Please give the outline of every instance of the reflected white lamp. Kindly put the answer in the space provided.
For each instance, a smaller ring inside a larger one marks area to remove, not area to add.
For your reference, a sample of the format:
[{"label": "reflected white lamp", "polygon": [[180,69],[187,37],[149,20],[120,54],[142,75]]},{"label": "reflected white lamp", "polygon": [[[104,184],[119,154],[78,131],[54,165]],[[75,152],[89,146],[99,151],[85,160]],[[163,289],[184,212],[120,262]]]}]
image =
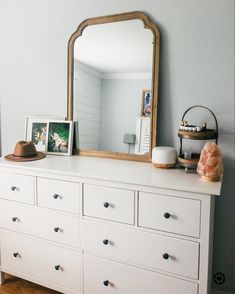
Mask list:
[{"label": "reflected white lamp", "polygon": [[130,146],[131,144],[135,144],[136,139],[136,135],[134,134],[126,133],[125,135],[124,133],[123,143],[128,144],[128,153],[130,153]]}]

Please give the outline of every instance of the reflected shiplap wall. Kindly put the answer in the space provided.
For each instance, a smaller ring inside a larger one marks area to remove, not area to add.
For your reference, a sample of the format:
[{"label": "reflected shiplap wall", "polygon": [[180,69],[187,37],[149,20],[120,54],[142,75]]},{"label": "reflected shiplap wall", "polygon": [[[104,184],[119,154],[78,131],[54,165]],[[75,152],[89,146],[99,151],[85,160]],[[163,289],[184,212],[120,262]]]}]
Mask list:
[{"label": "reflected shiplap wall", "polygon": [[158,142],[162,145],[172,145],[178,147],[177,128],[183,112],[187,108],[195,104],[201,104],[212,108],[218,119],[220,127],[220,141],[226,165],[224,185],[221,198],[217,198],[215,217],[214,272],[223,271],[226,276],[226,282],[222,285],[213,285],[219,289],[231,293],[235,293],[235,284],[234,271],[235,266],[234,249],[235,232],[234,226],[235,220],[234,207],[235,191],[234,176],[235,172],[234,145],[234,0],[146,0],[127,0],[123,1],[111,0],[67,0],[43,0],[39,1],[25,0],[18,1],[14,0],[8,1],[0,0],[0,33],[1,39],[0,62],[0,94],[1,104],[2,154],[12,152],[16,141],[22,139],[24,134],[25,115],[47,115],[66,116],[67,41],[80,22],[89,17],[139,10],[148,13],[155,22],[159,25],[161,33],[161,47],[160,80]]},{"label": "reflected shiplap wall", "polygon": [[100,146],[100,141],[101,125],[100,121],[101,117],[101,73],[75,60],[74,65],[74,120],[77,120],[79,123],[78,132],[79,130],[79,144],[80,148],[84,149],[95,150],[99,150]]}]

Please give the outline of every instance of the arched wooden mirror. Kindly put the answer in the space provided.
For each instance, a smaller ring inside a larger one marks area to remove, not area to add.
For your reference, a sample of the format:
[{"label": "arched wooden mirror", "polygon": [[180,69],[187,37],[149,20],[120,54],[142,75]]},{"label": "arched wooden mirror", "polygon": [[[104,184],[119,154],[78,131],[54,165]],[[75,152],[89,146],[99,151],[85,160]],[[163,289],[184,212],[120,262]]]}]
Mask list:
[{"label": "arched wooden mirror", "polygon": [[68,45],[68,89],[67,118],[78,122],[76,132],[78,137],[77,146],[73,154],[143,161],[151,161],[151,149],[156,146],[158,81],[159,57],[159,31],[156,25],[142,12],[133,12],[88,19],[82,22],[70,38]]}]

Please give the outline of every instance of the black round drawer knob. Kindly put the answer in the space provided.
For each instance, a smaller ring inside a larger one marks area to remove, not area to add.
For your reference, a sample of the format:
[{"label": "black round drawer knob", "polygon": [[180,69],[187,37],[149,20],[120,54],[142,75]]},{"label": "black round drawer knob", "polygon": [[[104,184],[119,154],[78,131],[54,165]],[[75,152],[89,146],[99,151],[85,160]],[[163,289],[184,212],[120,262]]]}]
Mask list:
[{"label": "black round drawer knob", "polygon": [[171,217],[170,213],[166,212],[165,214],[164,212],[164,216],[167,220],[168,219]]},{"label": "black round drawer knob", "polygon": [[13,255],[16,259],[19,255],[19,253],[13,253]]},{"label": "black round drawer knob", "polygon": [[14,191],[18,188],[15,186],[11,186],[11,190]]},{"label": "black round drawer knob", "polygon": [[109,240],[108,239],[104,239],[103,242],[104,245],[108,245],[109,244]]},{"label": "black round drawer knob", "polygon": [[18,221],[18,218],[16,217],[12,217],[12,221],[14,222]]},{"label": "black round drawer knob", "polygon": [[55,199],[56,199],[60,196],[58,194],[54,194],[53,197]]},{"label": "black round drawer knob", "polygon": [[107,208],[111,205],[107,202],[104,202],[103,206],[106,208]]},{"label": "black round drawer knob", "polygon": [[60,270],[61,266],[60,268],[60,265],[56,265],[55,268],[56,271]]},{"label": "black round drawer knob", "polygon": [[104,280],[106,281],[103,281],[103,285],[107,287],[109,285],[109,281],[108,280]]},{"label": "black round drawer knob", "polygon": [[167,260],[168,258],[169,260],[169,256],[170,257],[168,253],[164,253],[163,256],[163,258]]},{"label": "black round drawer knob", "polygon": [[54,230],[55,232],[59,232],[60,228],[59,227],[55,227]]}]

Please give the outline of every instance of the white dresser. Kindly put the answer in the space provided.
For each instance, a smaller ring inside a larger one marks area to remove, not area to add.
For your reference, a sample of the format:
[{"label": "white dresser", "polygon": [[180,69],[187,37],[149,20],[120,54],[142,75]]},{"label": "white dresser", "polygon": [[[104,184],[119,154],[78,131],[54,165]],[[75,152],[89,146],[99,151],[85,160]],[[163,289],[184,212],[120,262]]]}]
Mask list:
[{"label": "white dresser", "polygon": [[48,156],[43,160],[24,163],[14,163],[1,159],[0,164],[0,223],[1,271],[12,274],[65,293],[88,294],[204,294],[210,294],[211,263],[213,224],[214,195],[220,195],[221,183],[213,183],[203,182],[197,174],[185,174],[183,170],[163,170],[154,168],[151,164],[135,162],[73,156],[67,157]]}]

